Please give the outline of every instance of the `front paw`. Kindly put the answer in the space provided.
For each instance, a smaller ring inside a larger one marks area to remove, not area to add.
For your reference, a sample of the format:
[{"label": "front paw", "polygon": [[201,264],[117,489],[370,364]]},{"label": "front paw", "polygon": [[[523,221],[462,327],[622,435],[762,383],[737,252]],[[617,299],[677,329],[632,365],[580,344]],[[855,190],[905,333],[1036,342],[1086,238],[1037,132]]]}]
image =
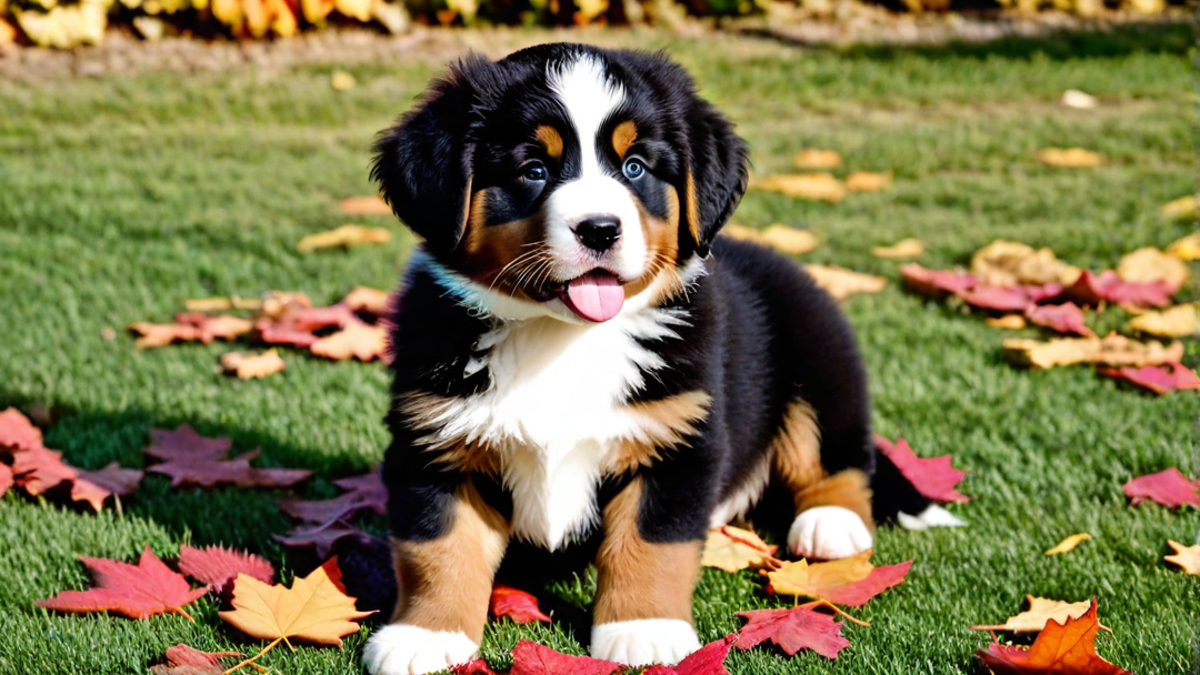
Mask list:
[{"label": "front paw", "polygon": [[375,631],[364,648],[364,661],[371,675],[422,675],[445,670],[449,667],[470,661],[478,651],[478,646],[462,632],[433,631],[409,624],[391,624]]},{"label": "front paw", "polygon": [[632,666],[640,666],[658,663],[665,664],[675,664],[699,648],[700,644],[694,629],[688,622],[675,619],[643,619],[594,625],[592,630],[591,649],[592,657]]},{"label": "front paw", "polygon": [[809,559],[832,560],[849,557],[873,547],[873,536],[861,518],[851,510],[837,506],[820,506],[803,511],[795,518],[788,535],[788,547],[793,555]]}]

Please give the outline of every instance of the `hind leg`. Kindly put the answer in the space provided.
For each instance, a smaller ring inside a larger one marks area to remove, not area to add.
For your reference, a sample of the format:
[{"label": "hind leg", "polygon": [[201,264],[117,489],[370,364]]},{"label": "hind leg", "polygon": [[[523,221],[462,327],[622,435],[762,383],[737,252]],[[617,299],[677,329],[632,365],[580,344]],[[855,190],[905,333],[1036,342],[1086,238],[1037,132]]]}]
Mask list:
[{"label": "hind leg", "polygon": [[792,495],[796,514],[788,533],[788,549],[793,555],[805,558],[830,560],[852,556],[873,547],[874,533],[870,492],[866,471],[861,468],[841,468],[831,474],[826,466],[838,464],[827,457],[822,462],[822,452],[837,453],[836,442],[823,447],[815,410],[805,401],[796,401],[788,407],[780,431],[773,444],[773,467],[776,474]]}]

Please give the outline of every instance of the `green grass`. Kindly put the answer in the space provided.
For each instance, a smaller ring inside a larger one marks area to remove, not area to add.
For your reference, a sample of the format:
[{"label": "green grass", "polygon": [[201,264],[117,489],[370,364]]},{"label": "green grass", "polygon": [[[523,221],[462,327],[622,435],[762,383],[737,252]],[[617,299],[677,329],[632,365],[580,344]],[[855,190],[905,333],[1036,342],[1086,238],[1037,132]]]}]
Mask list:
[{"label": "green grass", "polygon": [[[777,221],[814,228],[823,244],[806,259],[887,275],[889,289],[845,303],[869,362],[878,432],[905,436],[922,456],[953,453],[973,501],[952,508],[970,527],[922,533],[882,528],[875,559],[887,563],[916,560],[907,581],[855,613],[873,625],[844,627],[852,646],[833,662],[807,652],[791,659],[767,647],[733,653],[727,662],[733,673],[982,673],[973,653],[990,639],[967,625],[998,622],[1020,609],[1025,593],[1076,601],[1098,596],[1102,620],[1115,631],[1099,639],[1103,655],[1138,675],[1196,672],[1200,582],[1162,564],[1168,538],[1191,543],[1200,527],[1196,511],[1127,506],[1120,487],[1129,477],[1176,466],[1197,475],[1197,398],[1194,393],[1155,398],[1078,368],[1026,373],[1007,366],[999,350],[1004,334],[958,308],[924,301],[899,290],[895,263],[870,257],[869,247],[916,235],[928,245],[927,266],[964,264],[973,250],[1000,236],[1050,247],[1071,263],[1100,269],[1141,245],[1165,245],[1192,227],[1159,218],[1158,206],[1195,188],[1186,25],[968,47],[900,49],[805,50],[764,40],[726,37],[674,38],[662,33],[586,33],[604,43],[666,48],[695,74],[704,92],[740,123],[759,173],[786,169],[794,151],[811,146],[838,148],[850,169],[896,171],[896,186],[885,193],[852,195],[836,206],[751,191],[734,219],[755,226]],[[230,434],[239,450],[262,447],[265,463],[317,471],[307,496],[332,494],[329,480],[368,469],[383,455],[388,376],[379,364],[332,364],[292,353],[285,374],[254,383],[229,380],[212,372],[224,344],[137,351],[120,328],[137,320],[167,320],[186,298],[295,288],[328,303],[357,284],[391,287],[414,240],[387,217],[363,219],[398,233],[390,245],[308,255],[294,251],[299,237],[343,223],[336,199],[372,191],[366,175],[371,137],[405,108],[439,66],[434,58],[195,74],[166,73],[0,85],[0,406],[41,404],[58,413],[45,441],[77,466],[140,465],[148,428],[190,423],[206,435]],[[260,645],[223,625],[211,598],[196,603],[194,624],[176,615],[146,620],[51,614],[32,601],[89,584],[77,554],[132,559],[144,545],[172,557],[181,543],[223,543],[258,551],[288,570],[302,563],[268,537],[289,528],[269,491],[168,489],[166,478],[150,475],[120,513],[92,513],[9,493],[0,504],[0,673],[143,673],[172,643],[254,652]],[[708,571],[696,595],[696,619],[704,640],[737,628],[732,612],[779,605],[752,575]],[[365,629],[341,649],[278,649],[262,661],[275,673],[358,673]],[[498,663],[519,636],[579,652],[582,638],[558,624],[519,629],[505,623],[490,626],[483,651]],[[1041,167],[1032,155],[1046,145],[1089,147],[1112,160],[1104,169],[1069,170]],[[1097,111],[1071,111],[1056,104],[1065,88],[1081,88],[1104,98]],[[1041,551],[1078,530],[1095,537],[1071,554],[1048,558]],[[569,603],[585,605],[593,585],[586,577],[550,589]],[[334,66],[351,71],[360,85],[344,94],[331,91],[327,79]],[[518,44],[562,35],[515,33],[493,41]],[[1101,322],[1116,327],[1124,317],[1114,309]],[[1187,361],[1196,367],[1200,352],[1191,341]],[[1194,281],[1183,296],[1200,297]]]}]

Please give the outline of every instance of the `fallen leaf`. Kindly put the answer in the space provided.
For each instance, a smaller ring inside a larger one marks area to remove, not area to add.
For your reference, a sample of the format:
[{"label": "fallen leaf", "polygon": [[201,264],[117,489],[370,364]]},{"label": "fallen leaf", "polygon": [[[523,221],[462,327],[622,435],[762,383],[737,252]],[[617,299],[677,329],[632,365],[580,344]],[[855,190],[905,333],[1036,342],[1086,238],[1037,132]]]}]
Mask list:
[{"label": "fallen leaf", "polygon": [[87,501],[95,511],[100,512],[105,499],[111,495],[128,496],[136,490],[144,474],[142,470],[123,468],[115,461],[97,471],[91,471],[76,469],[77,475],[72,485],[71,497],[73,501]]},{"label": "fallen leaf", "polygon": [[1147,311],[1132,319],[1129,324],[1130,329],[1162,337],[1178,338],[1183,337],[1190,337],[1200,331],[1200,325],[1197,320],[1197,314],[1195,305],[1190,303],[1175,306],[1161,311]]},{"label": "fallen leaf", "polygon": [[366,474],[335,480],[334,484],[349,491],[333,499],[319,500],[300,500],[293,497],[278,501],[279,508],[292,517],[309,523],[326,523],[348,518],[362,510],[370,510],[379,515],[386,515],[388,492],[378,469]]},{"label": "fallen leaf", "polygon": [[1091,539],[1091,535],[1087,533],[1077,533],[1069,536],[1055,546],[1045,552],[1047,556],[1065,553],[1071,551],[1084,541]]},{"label": "fallen leaf", "polygon": [[488,666],[487,662],[483,659],[476,659],[464,664],[458,664],[450,667],[449,672],[453,675],[499,675]]},{"label": "fallen leaf", "polygon": [[252,637],[271,640],[295,638],[319,644],[342,646],[341,637],[358,631],[359,626],[355,621],[374,613],[356,611],[355,600],[342,591],[340,571],[337,566],[336,558],[332,558],[307,576],[295,578],[291,589],[281,585],[269,585],[249,575],[239,574],[235,579],[231,603],[233,610],[220,612],[219,617]]},{"label": "fallen leaf", "polygon": [[366,196],[352,197],[344,199],[339,202],[339,206],[342,212],[348,215],[392,215],[393,212],[390,206],[379,196],[375,195],[371,196]]},{"label": "fallen leaf", "polygon": [[239,379],[250,379],[263,378],[281,372],[286,368],[286,364],[274,348],[260,353],[240,351],[229,352],[220,356],[220,365],[225,373],[234,375]]},{"label": "fallen leaf", "polygon": [[[1188,195],[1171,201],[1163,205],[1160,210],[1163,217],[1174,220],[1179,219],[1187,219],[1196,218],[1200,211],[1196,197],[1193,195]],[[1184,239],[1200,238],[1200,233],[1191,235]],[[1184,256],[1180,256],[1186,259],[1195,259]],[[1200,242],[1195,245],[1200,249]],[[1171,252],[1171,248],[1168,248],[1168,252]]]},{"label": "fallen leaf", "polygon": [[185,300],[184,305],[189,312],[216,312],[234,310],[248,310],[257,311],[261,309],[263,304],[262,299],[252,298],[243,298],[236,296],[229,297],[217,297]]},{"label": "fallen leaf", "polygon": [[905,286],[918,293],[927,297],[939,298],[949,294],[958,294],[976,286],[979,282],[973,274],[948,270],[932,270],[915,263],[910,263],[900,267]]},{"label": "fallen leaf", "polygon": [[1154,247],[1143,247],[1123,256],[1119,262],[1116,271],[1120,279],[1130,282],[1145,283],[1163,282],[1176,289],[1181,288],[1187,281],[1190,275],[1187,264],[1176,256],[1168,254]]},{"label": "fallen leaf", "polygon": [[1144,366],[1140,368],[1127,367],[1116,369],[1101,368],[1097,370],[1098,374],[1105,376],[1124,380],[1136,385],[1150,390],[1159,395],[1175,391],[1200,389],[1200,378],[1195,372],[1179,363],[1175,362],[1169,364],[1171,370],[1161,366]]},{"label": "fallen leaf", "polygon": [[493,588],[489,602],[489,612],[496,617],[508,616],[514,623],[523,624],[537,621],[544,622],[549,622],[551,618],[539,610],[537,599],[529,593],[508,586],[498,585]]},{"label": "fallen leaf", "polygon": [[14,477],[11,468],[6,464],[0,463],[0,499],[14,486]]},{"label": "fallen leaf", "polygon": [[147,456],[163,461],[146,469],[172,477],[172,487],[187,485],[213,487],[219,484],[233,484],[242,487],[288,487],[307,479],[313,474],[310,470],[250,467],[249,461],[261,453],[257,449],[231,459],[222,459],[233,445],[229,437],[204,438],[186,425],[182,425],[174,431],[151,429],[152,445],[143,451]]},{"label": "fallen leaf", "polygon": [[684,659],[674,666],[660,665],[653,665],[644,670],[642,675],[728,675],[728,671],[724,668],[723,663],[732,645],[737,641],[738,637],[735,633],[709,643]]},{"label": "fallen leaf", "polygon": [[1041,149],[1037,154],[1037,158],[1041,163],[1051,166],[1069,168],[1085,168],[1102,166],[1106,163],[1103,155],[1081,148],[1051,148]]},{"label": "fallen leaf", "polygon": [[961,298],[969,305],[982,309],[1004,312],[1022,311],[1030,304],[1030,298],[1026,291],[1020,287],[978,286],[972,289],[960,291],[956,295]]},{"label": "fallen leaf", "polygon": [[952,468],[950,455],[922,459],[916,456],[907,442],[902,436],[894,443],[877,434],[874,439],[876,448],[886,456],[921,495],[931,500],[942,503],[955,502],[968,502],[970,498],[954,489],[965,477],[965,471]]},{"label": "fallen leaf", "polygon": [[181,342],[198,341],[200,333],[196,326],[187,324],[160,324],[145,322],[138,322],[128,325],[127,329],[139,337],[135,341],[135,347],[140,349],[160,347],[169,345],[177,341]]},{"label": "fallen leaf", "polygon": [[205,344],[211,343],[214,339],[233,340],[240,336],[247,334],[253,329],[253,322],[239,317],[225,314],[211,315],[200,312],[187,312],[178,314],[174,318],[177,323],[193,325],[198,329],[198,340]]},{"label": "fallen leaf", "polygon": [[238,574],[245,574],[268,584],[274,580],[275,570],[271,564],[259,556],[237,551],[214,545],[203,548],[194,548],[188,545],[182,545],[180,552],[178,567],[181,572],[220,594],[224,594],[227,585],[231,584]]},{"label": "fallen leaf", "polygon": [[386,328],[367,324],[356,320],[350,323],[341,331],[319,339],[310,346],[310,351],[315,355],[335,360],[345,360],[353,358],[366,362],[387,356],[388,337]]},{"label": "fallen leaf", "polygon": [[347,247],[360,244],[377,243],[387,243],[391,237],[390,231],[384,228],[370,228],[358,225],[347,224],[331,230],[306,236],[301,239],[297,246],[298,252],[305,253],[325,248],[342,247]]},{"label": "fallen leaf", "polygon": [[884,190],[892,185],[894,178],[893,172],[876,173],[861,171],[854,171],[845,179],[845,186],[847,190],[857,192],[876,192]]},{"label": "fallen leaf", "polygon": [[332,328],[342,328],[352,323],[360,321],[351,308],[345,304],[340,303],[334,305],[319,307],[294,307],[286,309],[273,319],[276,324],[300,331],[310,332]]},{"label": "fallen leaf", "polygon": [[1189,546],[1185,546],[1169,539],[1168,544],[1174,551],[1173,555],[1164,556],[1164,560],[1180,567],[1189,575],[1200,575],[1200,544]]},{"label": "fallen leaf", "polygon": [[811,649],[821,655],[831,659],[837,658],[838,652],[851,644],[841,634],[841,624],[828,615],[817,611],[810,607],[799,606],[785,609],[766,609],[734,613],[736,617],[747,619],[747,623],[741,628],[736,645],[738,649],[749,649],[767,640],[777,645],[787,654],[794,655],[803,648]]},{"label": "fallen leaf", "polygon": [[1094,599],[1088,611],[1078,618],[1069,618],[1063,623],[1049,621],[1029,649],[993,643],[978,653],[981,659],[996,675],[1033,675],[1037,674],[1086,675],[1130,675],[1128,672],[1102,659],[1095,650],[1094,639],[1100,628],[1096,612],[1096,604]]},{"label": "fallen leaf", "polygon": [[272,320],[264,320],[256,323],[256,328],[258,339],[267,344],[292,346],[302,348],[308,348],[320,338],[312,332],[300,330],[295,328],[277,323]]},{"label": "fallen leaf", "polygon": [[773,224],[764,230],[760,235],[760,242],[785,254],[797,255],[809,252],[817,247],[816,237],[809,231],[792,228],[781,224]]},{"label": "fallen leaf", "polygon": [[1043,285],[1053,283],[1068,285],[1073,284],[1082,272],[1079,268],[1065,264],[1057,258],[1050,248],[1035,249],[1024,243],[1005,240],[996,240],[972,254],[971,272],[981,285],[989,286],[1010,287],[1025,285]]},{"label": "fallen leaf", "polygon": [[1075,619],[1087,613],[1091,607],[1091,602],[1085,601],[1074,603],[1026,595],[1026,600],[1030,608],[1010,618],[1002,625],[986,625],[970,626],[975,630],[1022,632],[1037,632],[1043,630],[1049,620],[1061,623],[1069,619]]},{"label": "fallen leaf", "polygon": [[1141,306],[1165,307],[1171,304],[1171,296],[1179,289],[1163,281],[1143,283],[1122,281],[1114,270],[1106,270],[1098,276],[1085,269],[1074,283],[1064,291],[1066,297],[1080,304],[1095,306],[1103,302]]},{"label": "fallen leaf", "polygon": [[219,664],[219,659],[230,657],[240,658],[242,654],[235,652],[206,652],[195,649],[185,644],[178,644],[167,649],[165,655],[166,663],[149,667],[152,675],[219,675],[225,672],[225,668]]},{"label": "fallen leaf", "polygon": [[1098,107],[1098,99],[1095,97],[1082,91],[1074,89],[1065,90],[1061,98],[1061,104],[1066,107],[1077,109],[1092,109]]},{"label": "fallen leaf", "polygon": [[1069,302],[1059,305],[1028,305],[1025,309],[1025,317],[1032,323],[1046,327],[1060,333],[1095,337],[1095,333],[1084,323],[1084,315],[1081,309],[1075,304]]},{"label": "fallen leaf", "polygon": [[258,319],[276,319],[287,313],[300,309],[311,308],[313,305],[311,300],[305,293],[277,291],[270,291],[264,296]]},{"label": "fallen leaf", "polygon": [[611,675],[624,667],[620,664],[589,657],[563,654],[545,646],[521,639],[512,650],[513,665],[507,675]]},{"label": "fallen leaf", "polygon": [[772,592],[784,595],[801,596],[824,600],[834,604],[860,606],[885,590],[902,582],[913,561],[908,561],[901,564],[875,567],[869,561],[872,551],[868,550],[855,556],[833,561],[811,564],[804,560],[781,563],[778,569],[767,572]]},{"label": "fallen leaf", "polygon": [[837,300],[842,300],[856,294],[865,293],[876,293],[882,291],[888,282],[885,277],[869,275],[849,270],[838,266],[810,264],[804,266],[805,271],[813,278],[815,282]]},{"label": "fallen leaf", "polygon": [[1113,333],[1105,337],[1058,338],[1043,342],[1031,339],[1013,338],[1004,340],[1003,347],[1008,358],[1017,365],[1046,369],[1051,367],[1085,363],[1093,363],[1114,366],[1131,366],[1156,365],[1179,361],[1183,355],[1183,345],[1179,342],[1173,342],[1166,346],[1156,341],[1141,342]]},{"label": "fallen leaf", "polygon": [[1156,473],[1142,476],[1132,479],[1123,486],[1123,492],[1135,506],[1148,499],[1169,508],[1176,508],[1187,505],[1200,508],[1200,481],[1189,479],[1176,468],[1172,468]]},{"label": "fallen leaf", "polygon": [[30,450],[35,448],[42,447],[43,438],[40,429],[33,425],[27,417],[15,408],[10,407],[0,413],[0,448],[5,448],[11,450]]},{"label": "fallen leaf", "polygon": [[58,611],[79,613],[111,611],[139,620],[162,612],[179,614],[191,620],[191,616],[181,608],[207,593],[206,589],[192,590],[184,576],[171,570],[146,546],[137,565],[110,560],[80,556],[80,561],[92,571],[97,587],[84,591],[64,591],[52,598],[34,602],[38,606]]},{"label": "fallen leaf", "polygon": [[232,447],[232,440],[226,436],[211,438],[202,436],[187,424],[183,424],[173,430],[159,429],[150,429],[151,445],[144,450],[144,454],[157,459],[166,460],[177,458],[204,457],[214,459],[222,458]]},{"label": "fallen leaf", "polygon": [[[330,86],[337,91],[347,91],[355,87],[357,83],[356,79],[350,74],[341,70],[336,70],[331,74],[330,81]],[[369,15],[366,19],[359,19],[365,21],[369,19]]]},{"label": "fallen leaf", "polygon": [[918,239],[912,238],[907,238],[901,240],[890,246],[876,247],[872,249],[872,254],[877,257],[889,259],[917,258],[925,254],[925,247]]},{"label": "fallen leaf", "polygon": [[731,573],[747,568],[760,566],[772,560],[778,546],[768,545],[754,532],[731,526],[710,528],[703,551],[701,562],[703,566],[718,568]]},{"label": "fallen leaf", "polygon": [[790,197],[815,200],[823,200],[833,204],[840,202],[846,194],[846,189],[843,183],[830,173],[807,173],[805,174],[782,174],[766,176],[751,181],[750,187],[764,191],[777,192]]},{"label": "fallen leaf", "polygon": [[317,556],[322,558],[330,554],[335,546],[345,539],[354,539],[361,542],[369,541],[369,535],[358,528],[341,521],[334,521],[311,526],[307,525],[295,527],[286,535],[271,534],[272,538],[286,546],[298,548],[314,547]]},{"label": "fallen leaf", "polygon": [[797,153],[793,158],[793,163],[797,168],[806,169],[827,169],[839,167],[842,163],[842,158],[837,151],[831,150],[811,148],[807,148]]},{"label": "fallen leaf", "polygon": [[1018,330],[1026,327],[1026,322],[1024,316],[1017,314],[1010,314],[999,317],[989,318],[985,319],[985,324],[989,326],[999,328],[1011,330]]},{"label": "fallen leaf", "polygon": [[16,477],[16,484],[33,496],[42,495],[64,482],[73,482],[78,475],[76,470],[61,460],[61,453],[41,447],[19,452],[13,456],[12,472]]},{"label": "fallen leaf", "polygon": [[392,307],[392,298],[390,292],[369,287],[357,286],[338,303],[355,312],[364,312],[381,318],[390,315]]}]

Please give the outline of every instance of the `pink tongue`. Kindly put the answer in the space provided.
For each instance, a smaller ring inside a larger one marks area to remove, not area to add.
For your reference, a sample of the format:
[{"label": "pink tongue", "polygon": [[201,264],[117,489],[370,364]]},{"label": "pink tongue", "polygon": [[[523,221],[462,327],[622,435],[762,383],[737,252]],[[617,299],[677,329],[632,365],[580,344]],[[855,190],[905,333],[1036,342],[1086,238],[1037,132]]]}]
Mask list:
[{"label": "pink tongue", "polygon": [[572,281],[567,288],[567,305],[580,317],[593,322],[604,322],[616,316],[622,307],[624,298],[624,290],[615,277],[605,273],[590,273]]}]

